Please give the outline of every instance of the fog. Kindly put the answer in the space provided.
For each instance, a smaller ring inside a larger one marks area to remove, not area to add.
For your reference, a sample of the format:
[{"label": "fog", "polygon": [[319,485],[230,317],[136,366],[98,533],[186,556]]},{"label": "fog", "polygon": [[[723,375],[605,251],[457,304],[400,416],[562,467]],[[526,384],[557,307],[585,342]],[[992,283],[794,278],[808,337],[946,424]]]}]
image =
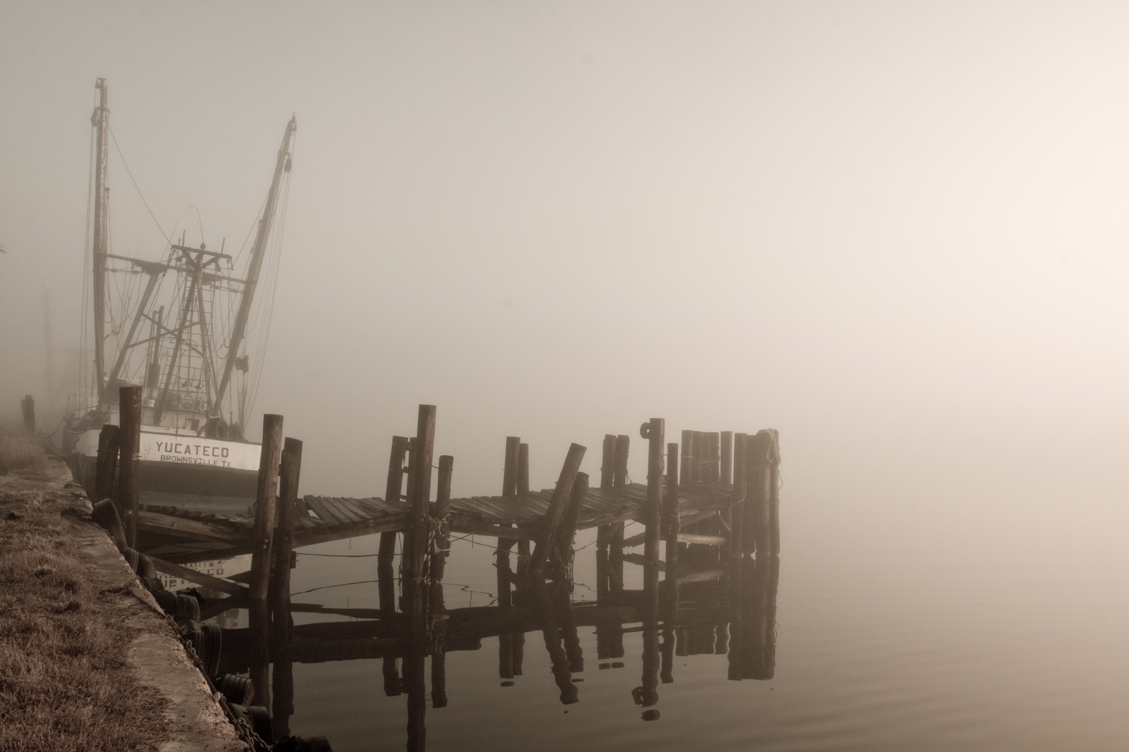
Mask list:
[{"label": "fog", "polygon": [[[1035,503],[1101,510],[1125,498],[1126,353],[1129,133],[1129,10],[1115,5],[1060,3],[651,3],[299,4],[6,2],[0,9],[0,350],[0,401],[6,414],[29,392],[47,413],[42,289],[50,289],[53,362],[59,374],[77,355],[94,81],[106,77],[116,148],[109,150],[113,251],[156,259],[166,243],[130,180],[128,168],[164,233],[231,249],[244,241],[266,192],[279,140],[292,112],[299,123],[277,299],[254,425],[265,411],[284,414],[286,433],[306,440],[303,491],[323,494],[380,495],[390,436],[413,434],[418,403],[438,405],[437,452],[455,455],[455,494],[498,492],[506,434],[531,443],[533,485],[550,485],[572,440],[590,447],[584,470],[596,474],[603,433],[631,433],[650,416],[667,418],[667,431],[780,429],[789,514],[819,516],[877,504],[907,531],[954,509],[1012,515]],[[635,449],[631,474],[644,477],[643,452]]]}]

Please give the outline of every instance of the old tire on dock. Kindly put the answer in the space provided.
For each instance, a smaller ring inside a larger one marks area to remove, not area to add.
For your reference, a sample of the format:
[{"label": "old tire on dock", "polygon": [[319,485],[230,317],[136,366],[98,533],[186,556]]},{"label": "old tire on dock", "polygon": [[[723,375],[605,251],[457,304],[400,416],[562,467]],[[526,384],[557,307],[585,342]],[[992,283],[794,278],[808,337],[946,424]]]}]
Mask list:
[{"label": "old tire on dock", "polygon": [[249,676],[230,674],[224,674],[216,683],[217,690],[222,693],[227,701],[231,704],[246,705],[253,700],[254,688]]},{"label": "old tire on dock", "polygon": [[243,721],[260,737],[265,740],[272,740],[273,732],[270,714],[266,707],[258,706],[247,706],[239,704],[232,704],[231,709],[236,718]]}]

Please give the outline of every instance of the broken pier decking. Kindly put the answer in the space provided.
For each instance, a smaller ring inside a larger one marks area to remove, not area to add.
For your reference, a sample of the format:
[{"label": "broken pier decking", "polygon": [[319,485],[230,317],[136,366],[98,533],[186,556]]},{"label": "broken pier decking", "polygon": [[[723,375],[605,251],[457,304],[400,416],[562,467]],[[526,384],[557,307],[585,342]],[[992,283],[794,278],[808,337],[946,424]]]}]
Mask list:
[{"label": "broken pier decking", "polygon": [[[164,507],[147,507],[139,513],[138,530],[150,537],[150,550],[165,559],[179,563],[250,553],[253,546],[254,515],[226,517]],[[297,499],[293,520],[294,548],[377,533],[405,530],[411,506],[407,499],[349,498],[306,495]],[[552,488],[514,496],[480,496],[452,499],[449,528],[452,533],[483,535],[515,540],[532,540],[549,507],[553,492]],[[634,482],[614,489],[589,488],[578,519],[578,530],[642,519],[647,496],[647,485]],[[678,488],[678,505],[682,514],[721,509],[731,504],[731,486],[727,484],[689,483]],[[205,548],[195,541],[209,544]]]}]

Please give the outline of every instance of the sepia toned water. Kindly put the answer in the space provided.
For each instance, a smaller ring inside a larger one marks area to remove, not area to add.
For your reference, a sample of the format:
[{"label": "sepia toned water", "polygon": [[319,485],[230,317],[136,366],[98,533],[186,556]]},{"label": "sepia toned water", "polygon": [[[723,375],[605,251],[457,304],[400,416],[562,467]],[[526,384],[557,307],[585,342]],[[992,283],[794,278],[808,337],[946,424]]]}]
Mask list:
[{"label": "sepia toned water", "polygon": [[[585,670],[572,674],[580,701],[563,706],[540,632],[526,634],[524,672],[510,681],[498,678],[498,639],[484,639],[480,650],[447,653],[447,707],[426,709],[428,750],[1002,750],[1123,750],[1129,733],[1129,568],[1129,513],[1116,499],[1115,484],[1080,483],[1070,467],[1021,473],[1013,466],[977,469],[975,463],[910,461],[878,478],[866,462],[806,466],[802,459],[789,466],[786,453],[781,498],[781,554],[777,595],[775,665],[771,680],[730,680],[726,654],[677,655],[648,718],[632,694],[643,682],[643,634],[626,624],[622,659],[599,660],[594,627],[579,628]],[[404,749],[406,741],[407,697],[385,696],[380,659],[294,665],[295,709],[290,725],[296,735],[326,735],[336,750]],[[376,608],[376,535],[302,549],[292,579],[293,601],[354,608]],[[495,577],[493,549],[464,539],[453,544],[444,587],[447,608],[491,604]],[[594,600],[594,530],[579,536],[574,600]],[[641,568],[627,564],[627,588],[641,587]],[[297,624],[327,618],[295,614]]]}]

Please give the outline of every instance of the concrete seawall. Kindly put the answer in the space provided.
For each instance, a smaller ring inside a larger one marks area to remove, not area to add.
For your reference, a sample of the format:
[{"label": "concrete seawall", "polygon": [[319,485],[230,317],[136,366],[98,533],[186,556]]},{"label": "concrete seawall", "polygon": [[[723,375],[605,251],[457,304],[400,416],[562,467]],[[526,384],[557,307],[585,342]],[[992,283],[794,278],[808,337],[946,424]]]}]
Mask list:
[{"label": "concrete seawall", "polygon": [[91,586],[114,612],[115,623],[121,623],[123,639],[131,641],[126,652],[129,669],[141,684],[156,690],[167,703],[163,711],[166,724],[165,738],[156,747],[163,752],[231,752],[250,749],[239,737],[201,673],[193,664],[179,640],[172,622],[161,612],[152,596],[144,589],[105,531],[90,519],[91,503],[62,463],[53,460],[44,474],[22,473],[0,476],[0,493],[9,501],[23,499],[39,505],[57,504],[67,538],[73,543],[72,551],[82,561],[85,574]]}]

